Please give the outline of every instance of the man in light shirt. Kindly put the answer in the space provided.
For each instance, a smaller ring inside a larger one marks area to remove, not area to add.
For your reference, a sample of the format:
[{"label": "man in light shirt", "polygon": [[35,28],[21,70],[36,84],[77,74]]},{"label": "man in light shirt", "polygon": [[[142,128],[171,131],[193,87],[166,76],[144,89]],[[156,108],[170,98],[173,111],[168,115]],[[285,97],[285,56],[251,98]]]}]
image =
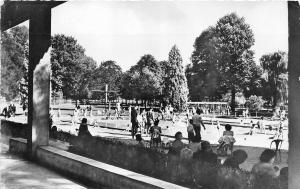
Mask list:
[{"label": "man in light shirt", "polygon": [[204,130],[206,129],[204,124],[202,120],[202,118],[200,114],[202,113],[202,110],[198,108],[196,111],[196,114],[192,117],[194,129],[195,131],[195,136],[196,138],[200,138],[201,140],[201,124],[202,126],[204,129]]}]

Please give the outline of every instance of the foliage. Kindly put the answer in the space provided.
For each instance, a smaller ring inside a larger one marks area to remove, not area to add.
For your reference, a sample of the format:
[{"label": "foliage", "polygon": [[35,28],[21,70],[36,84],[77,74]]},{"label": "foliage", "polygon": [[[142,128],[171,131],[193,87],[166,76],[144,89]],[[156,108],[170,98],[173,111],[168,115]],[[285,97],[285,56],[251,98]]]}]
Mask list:
[{"label": "foliage", "polygon": [[92,73],[96,67],[96,62],[92,58],[88,57],[84,54],[84,49],[81,45],[77,43],[77,40],[72,37],[61,34],[62,35],[55,35],[52,39],[51,62],[52,75],[51,82],[53,91],[57,91],[62,90],[64,96],[75,99],[87,98],[89,91],[89,87],[91,79]]},{"label": "foliage", "polygon": [[288,97],[287,95],[288,89],[287,84],[288,80],[287,63],[287,56],[285,52],[280,51],[264,55],[260,58],[260,62],[264,72],[263,76],[264,80],[263,85],[264,89],[264,97],[268,100],[272,102],[273,107],[275,107],[280,102],[286,102]]},{"label": "foliage", "polygon": [[162,93],[161,86],[162,81],[161,70],[160,66],[153,56],[148,54],[141,57],[137,64],[131,67],[130,70],[125,73],[122,79],[121,84],[121,96],[126,99],[134,98],[143,100],[147,101],[151,101],[160,97]]},{"label": "foliage", "polygon": [[21,27],[17,26],[7,31],[3,32],[1,38],[1,95],[5,97],[9,101],[19,97],[21,97],[22,101],[26,101],[26,97],[28,92],[27,71],[28,67],[28,43],[29,33],[28,29],[24,26]]},{"label": "foliage", "polygon": [[[186,72],[190,89],[194,88],[195,81],[200,83],[191,92],[191,97],[202,98],[207,95],[209,96],[213,95],[220,98],[220,94],[224,94],[227,90],[231,89],[232,93],[231,99],[235,99],[235,94],[237,90],[243,89],[251,84],[253,75],[259,75],[255,66],[253,58],[254,52],[250,50],[251,47],[254,43],[254,38],[253,33],[249,25],[245,21],[243,17],[239,17],[234,12],[221,18],[214,27],[210,27],[201,34],[195,41],[194,47],[195,49],[191,56],[192,65],[189,65]],[[231,107],[234,114],[235,103],[232,103]],[[200,96],[195,95],[195,93],[200,93]]]},{"label": "foliage", "polygon": [[181,111],[185,109],[186,109],[187,98],[188,94],[187,82],[186,78],[182,64],[182,58],[178,49],[175,44],[170,51],[169,54],[169,58],[167,63],[163,61],[161,66],[163,71],[163,95],[164,101],[171,104],[177,109]]},{"label": "foliage", "polygon": [[[93,71],[93,75],[92,77],[93,79],[91,88],[93,89],[100,90],[105,90],[105,86],[107,83],[108,87],[108,90],[118,91],[117,92],[116,94],[119,94],[121,78],[122,78],[122,71],[121,67],[114,61],[110,60],[101,63],[100,66]],[[104,93],[98,93],[96,92],[92,94],[95,94],[99,99],[99,95],[101,97],[104,97]]]},{"label": "foliage", "polygon": [[[235,103],[240,106],[240,105],[244,105],[246,101],[246,99],[243,93],[241,92],[237,92],[236,94]],[[221,101],[226,102],[232,103],[231,102],[231,92],[227,93],[223,95],[222,94],[222,98]]]},{"label": "foliage", "polygon": [[251,95],[247,101],[246,104],[247,108],[248,106],[250,110],[254,110],[256,111],[260,110],[263,106],[265,102],[262,98],[262,96]]},{"label": "foliage", "polygon": [[186,76],[188,81],[189,91],[190,97],[192,101],[200,101],[204,99],[204,97],[220,97],[219,91],[222,91],[222,86],[220,86],[219,81],[220,80],[216,62],[217,62],[217,54],[215,30],[213,27],[209,27],[209,28],[202,32],[200,36],[196,38],[194,45],[194,50],[192,54],[191,59],[192,64],[189,64],[186,69]]},{"label": "foliage", "polygon": [[192,159],[187,161],[182,160],[179,156],[170,154],[165,154],[156,149],[139,147],[136,141],[132,140],[127,140],[112,138],[95,137],[87,139],[80,139],[67,133],[58,132],[58,138],[66,139],[73,144],[73,148],[68,149],[72,152],[81,155],[89,157],[93,159],[146,175],[154,177],[190,188],[197,188],[214,189],[255,189],[259,188],[272,189],[279,189],[282,184],[279,179],[273,179],[269,177],[256,177],[248,171],[237,169],[206,163],[199,160]]}]

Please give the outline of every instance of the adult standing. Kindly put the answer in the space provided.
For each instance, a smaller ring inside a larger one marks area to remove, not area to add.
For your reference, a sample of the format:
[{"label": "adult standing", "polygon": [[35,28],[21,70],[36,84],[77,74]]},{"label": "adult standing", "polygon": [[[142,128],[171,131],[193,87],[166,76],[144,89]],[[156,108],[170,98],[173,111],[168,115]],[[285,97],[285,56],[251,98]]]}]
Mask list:
[{"label": "adult standing", "polygon": [[5,107],[4,108],[2,112],[2,114],[5,118],[5,120],[7,116],[9,119],[8,114],[8,110],[7,106]]},{"label": "adult standing", "polygon": [[149,129],[152,125],[154,122],[154,117],[152,108],[151,107],[149,111],[147,111],[146,116],[146,129],[147,135],[149,133]]},{"label": "adult standing", "polygon": [[24,114],[25,114],[27,107],[25,102],[24,102],[22,107]]},{"label": "adult standing", "polygon": [[192,114],[195,115],[196,114],[196,110],[195,107],[192,107]]},{"label": "adult standing", "polygon": [[121,105],[118,101],[116,104],[116,118],[119,119],[120,117],[121,109]]},{"label": "adult standing", "polygon": [[132,136],[133,139],[136,133],[137,133],[138,123],[137,117],[138,115],[137,109],[139,108],[135,107],[133,108],[132,109],[131,114],[131,118],[132,128],[131,130]]},{"label": "adult standing", "polygon": [[200,114],[202,113],[202,110],[198,108],[196,111],[196,114],[192,116],[194,130],[195,132],[195,136],[196,138],[200,138],[201,140],[201,124],[202,126],[204,129],[204,130],[206,129],[204,124],[202,120],[202,118]]},{"label": "adult standing", "polygon": [[132,105],[131,107],[131,104],[128,108],[129,116],[130,121],[131,119]]}]

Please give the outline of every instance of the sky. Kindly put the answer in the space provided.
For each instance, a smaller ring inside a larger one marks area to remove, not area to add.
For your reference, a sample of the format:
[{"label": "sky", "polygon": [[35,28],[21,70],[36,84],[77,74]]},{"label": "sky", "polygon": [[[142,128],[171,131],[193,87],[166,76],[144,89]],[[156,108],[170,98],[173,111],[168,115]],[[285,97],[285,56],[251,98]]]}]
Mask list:
[{"label": "sky", "polygon": [[221,17],[234,11],[237,15],[245,18],[245,22],[250,25],[255,37],[255,44],[252,48],[255,52],[255,60],[259,64],[259,58],[264,54],[280,50],[288,51],[288,21],[287,2],[255,1],[248,2],[234,1],[215,1],[211,2],[205,1],[69,1],[52,9],[52,35],[59,34],[63,34],[72,36],[86,49],[86,55],[92,57],[99,64],[104,61],[113,60],[125,71],[137,63],[142,56],[146,54],[152,54],[158,61],[167,60],[169,51],[174,44],[178,47],[182,56],[184,65],[190,64],[190,58],[193,51],[193,45],[195,40],[205,29],[216,24]]}]

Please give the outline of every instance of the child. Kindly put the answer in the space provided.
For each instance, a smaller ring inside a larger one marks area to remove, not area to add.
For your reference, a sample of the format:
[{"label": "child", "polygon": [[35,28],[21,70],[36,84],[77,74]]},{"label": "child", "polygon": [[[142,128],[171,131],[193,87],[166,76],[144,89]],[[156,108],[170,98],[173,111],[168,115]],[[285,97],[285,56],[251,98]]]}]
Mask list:
[{"label": "child", "polygon": [[174,127],[176,117],[174,112],[172,112],[171,116],[172,114],[172,123]]},{"label": "child", "polygon": [[158,126],[159,122],[159,121],[157,118],[154,122],[154,126],[151,127],[150,130],[151,137],[150,146],[158,147],[158,146],[161,142],[161,127]]},{"label": "child", "polygon": [[234,134],[232,130],[231,132],[232,126],[228,124],[226,124],[225,127],[225,131],[223,133],[223,137],[222,135],[218,141],[220,144],[218,148],[218,151],[219,149],[221,154],[226,153],[227,155],[227,152],[228,146],[232,152],[233,148],[233,145],[236,141],[234,137],[233,136]]},{"label": "child", "polygon": [[194,136],[194,134],[193,121],[191,118],[188,122],[187,128],[188,136],[189,143],[193,140]]},{"label": "child", "polygon": [[263,119],[264,119],[262,116],[260,120],[258,120],[257,125],[259,130],[260,128],[260,132],[263,133],[263,131],[265,135],[266,133],[264,122]]},{"label": "child", "polygon": [[136,141],[138,141],[138,146],[143,147],[147,147],[147,146],[141,135],[142,134],[136,134]]}]

